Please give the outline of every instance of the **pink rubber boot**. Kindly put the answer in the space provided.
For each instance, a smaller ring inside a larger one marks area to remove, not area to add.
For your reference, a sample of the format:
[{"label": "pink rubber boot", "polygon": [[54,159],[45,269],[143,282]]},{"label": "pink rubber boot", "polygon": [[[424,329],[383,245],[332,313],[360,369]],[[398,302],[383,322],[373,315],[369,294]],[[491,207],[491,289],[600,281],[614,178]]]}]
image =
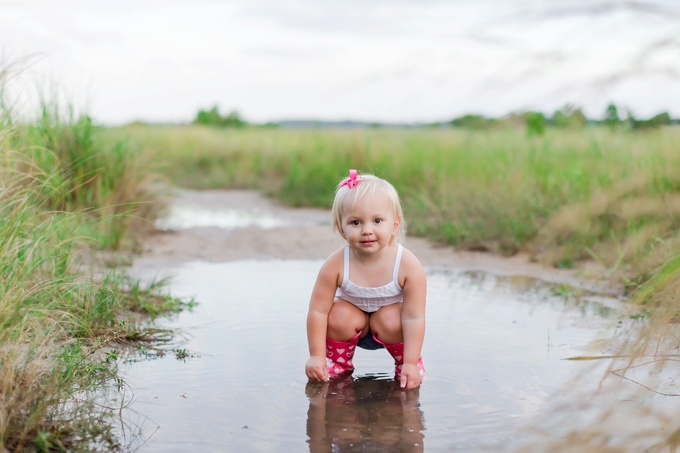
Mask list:
[{"label": "pink rubber boot", "polygon": [[[398,381],[401,377],[402,366],[404,361],[404,342],[393,344],[387,344],[378,339],[374,334],[373,337],[377,342],[385,347],[385,348],[394,359],[395,361],[395,370],[396,378]],[[425,372],[422,357],[420,357],[417,364],[418,369],[420,378],[420,383],[422,383],[424,378]]]},{"label": "pink rubber boot", "polygon": [[347,341],[339,341],[326,338],[326,360],[329,376],[332,379],[352,372],[354,368],[352,363],[352,359],[356,349],[361,331]]}]

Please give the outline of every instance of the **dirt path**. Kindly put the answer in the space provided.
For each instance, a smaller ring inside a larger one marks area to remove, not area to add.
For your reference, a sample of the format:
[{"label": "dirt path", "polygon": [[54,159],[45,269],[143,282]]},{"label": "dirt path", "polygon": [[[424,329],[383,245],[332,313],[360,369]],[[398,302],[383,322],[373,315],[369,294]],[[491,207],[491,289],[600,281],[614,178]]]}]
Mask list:
[{"label": "dirt path", "polygon": [[[295,260],[323,260],[334,250],[343,245],[340,236],[331,229],[329,211],[320,209],[292,208],[282,206],[253,191],[222,190],[194,191],[177,189],[170,204],[169,215],[161,225],[172,229],[154,234],[147,241],[144,252],[134,262],[134,268],[156,268],[178,265],[184,262],[197,260],[213,262],[243,260],[290,259]],[[464,271],[481,271],[497,275],[530,277],[550,282],[563,283],[616,296],[620,290],[610,283],[593,277],[602,273],[599,269],[564,270],[549,268],[531,262],[527,255],[520,254],[509,258],[481,252],[455,251],[452,247],[439,245],[422,238],[408,237],[404,245],[412,251],[426,267],[447,268]]]}]

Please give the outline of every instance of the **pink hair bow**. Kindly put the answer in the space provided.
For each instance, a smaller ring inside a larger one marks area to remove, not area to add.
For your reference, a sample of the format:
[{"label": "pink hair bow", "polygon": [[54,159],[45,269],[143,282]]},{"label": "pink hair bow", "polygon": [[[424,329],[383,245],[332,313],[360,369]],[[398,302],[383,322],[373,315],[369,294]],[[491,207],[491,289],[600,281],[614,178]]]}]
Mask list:
[{"label": "pink hair bow", "polygon": [[350,189],[351,189],[356,186],[359,182],[357,178],[357,170],[353,169],[349,169],[349,178],[346,179],[342,181],[341,186],[342,187],[346,186]]}]

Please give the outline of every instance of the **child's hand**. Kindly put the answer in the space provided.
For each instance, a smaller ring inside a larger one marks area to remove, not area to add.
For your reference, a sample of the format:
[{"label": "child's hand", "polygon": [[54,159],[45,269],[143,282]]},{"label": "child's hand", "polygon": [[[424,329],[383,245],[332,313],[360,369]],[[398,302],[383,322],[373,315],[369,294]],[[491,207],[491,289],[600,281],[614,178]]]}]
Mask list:
[{"label": "child's hand", "polygon": [[329,381],[328,371],[325,357],[313,356],[309,358],[309,359],[306,365],[305,370],[307,377],[312,380],[319,381]]},{"label": "child's hand", "polygon": [[420,385],[420,376],[419,371],[417,365],[403,363],[401,371],[400,387],[407,390],[415,388]]}]

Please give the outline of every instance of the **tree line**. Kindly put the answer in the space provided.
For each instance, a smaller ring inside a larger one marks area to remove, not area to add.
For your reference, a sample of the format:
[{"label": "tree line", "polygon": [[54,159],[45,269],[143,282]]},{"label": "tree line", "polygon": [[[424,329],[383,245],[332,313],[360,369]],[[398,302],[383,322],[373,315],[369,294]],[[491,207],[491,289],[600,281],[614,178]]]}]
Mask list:
[{"label": "tree line", "polygon": [[[390,124],[351,122],[344,122],[354,127],[431,127],[438,128],[449,127],[471,129],[486,129],[498,127],[526,127],[529,135],[542,135],[547,127],[580,129],[589,125],[602,125],[613,129],[620,128],[628,128],[634,130],[640,130],[653,129],[672,124],[680,124],[680,119],[673,119],[668,112],[663,112],[646,119],[637,118],[629,109],[622,115],[618,107],[610,102],[601,118],[587,118],[581,108],[573,105],[567,105],[548,116],[538,111],[529,111],[515,112],[500,118],[489,117],[479,114],[468,114],[457,117],[447,122],[439,122],[424,124]],[[241,128],[247,126],[270,127],[288,126],[296,122],[286,121],[279,123],[270,122],[262,124],[248,123],[235,109],[224,116],[216,105],[206,110],[199,110],[192,122],[194,124],[224,128]],[[314,121],[316,127],[341,127],[338,122]]]}]

